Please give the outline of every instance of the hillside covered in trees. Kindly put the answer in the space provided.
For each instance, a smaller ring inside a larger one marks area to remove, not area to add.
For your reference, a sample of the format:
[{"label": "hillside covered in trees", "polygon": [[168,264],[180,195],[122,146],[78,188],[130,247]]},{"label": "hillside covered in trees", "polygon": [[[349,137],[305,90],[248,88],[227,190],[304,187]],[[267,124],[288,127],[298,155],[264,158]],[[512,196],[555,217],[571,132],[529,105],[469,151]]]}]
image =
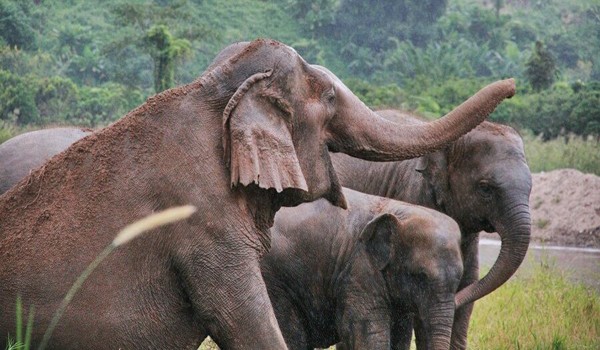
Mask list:
[{"label": "hillside covered in trees", "polygon": [[541,135],[546,140],[571,133],[598,138],[600,129],[600,4],[593,0],[560,1],[502,0],[405,0],[388,2],[356,0],[282,0],[274,2],[255,0],[136,0],[64,0],[0,0],[0,139],[3,130],[31,125],[68,124],[102,126],[115,120],[156,92],[191,81],[200,75],[217,53],[229,43],[261,37],[274,38],[294,47],[307,61],[327,66],[372,108],[389,107],[409,109],[433,118],[445,113],[488,82],[507,77],[516,77],[518,84],[518,95],[502,105],[491,118]]}]

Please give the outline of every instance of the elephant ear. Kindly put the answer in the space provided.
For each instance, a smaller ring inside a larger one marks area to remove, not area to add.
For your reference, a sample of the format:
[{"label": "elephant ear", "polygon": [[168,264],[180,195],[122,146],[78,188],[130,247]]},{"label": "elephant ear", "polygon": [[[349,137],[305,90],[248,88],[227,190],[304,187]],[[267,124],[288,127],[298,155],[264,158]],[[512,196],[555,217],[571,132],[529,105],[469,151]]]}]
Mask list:
[{"label": "elephant ear", "polygon": [[260,187],[266,189],[272,188],[281,193],[285,188],[294,188],[308,191],[308,187],[302,172],[286,120],[290,118],[291,109],[286,109],[277,96],[261,88],[260,81],[271,76],[272,70],[262,73],[257,73],[250,77],[239,87],[226,106],[223,116],[223,146],[225,154],[225,161],[230,170],[232,187],[241,184],[246,186],[254,182]]},{"label": "elephant ear", "polygon": [[435,205],[440,209],[444,208],[445,206],[449,204],[447,198],[449,190],[448,169],[447,159],[448,157],[448,150],[443,150],[434,152],[421,157],[415,170],[421,174],[432,189],[435,200]]},{"label": "elephant ear", "polygon": [[385,213],[376,217],[369,222],[360,234],[360,241],[364,244],[369,257],[378,270],[382,270],[388,265],[392,258],[393,251],[391,245],[391,236],[393,232],[397,232],[400,224],[398,220],[393,214]]}]

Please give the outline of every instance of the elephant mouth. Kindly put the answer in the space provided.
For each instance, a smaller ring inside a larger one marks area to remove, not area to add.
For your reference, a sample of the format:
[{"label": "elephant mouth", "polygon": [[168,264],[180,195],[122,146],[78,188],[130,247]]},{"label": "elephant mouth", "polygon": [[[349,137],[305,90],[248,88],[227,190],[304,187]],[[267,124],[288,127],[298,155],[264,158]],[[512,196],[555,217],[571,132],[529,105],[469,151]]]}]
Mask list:
[{"label": "elephant mouth", "polygon": [[488,233],[491,233],[496,232],[494,225],[492,225],[488,219],[480,219],[479,222],[481,229],[482,230]]}]

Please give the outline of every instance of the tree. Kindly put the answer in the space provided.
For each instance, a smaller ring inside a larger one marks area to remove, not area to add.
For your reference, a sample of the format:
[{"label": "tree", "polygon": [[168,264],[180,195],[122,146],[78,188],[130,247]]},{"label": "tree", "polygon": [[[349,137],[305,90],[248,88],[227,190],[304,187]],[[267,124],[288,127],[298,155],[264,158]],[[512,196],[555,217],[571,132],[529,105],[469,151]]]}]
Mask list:
[{"label": "tree", "polygon": [[175,64],[176,60],[187,56],[191,53],[191,45],[189,41],[185,39],[177,39],[172,36],[165,25],[155,25],[149,29],[144,38],[145,48],[148,51],[154,62],[154,86],[157,93],[172,87],[174,79]]},{"label": "tree", "polygon": [[27,7],[24,3],[20,6],[13,2],[8,0],[0,0],[0,36],[9,46],[29,49],[34,47],[35,39],[35,34],[26,12]]},{"label": "tree", "polygon": [[[174,70],[174,63],[179,59],[184,58],[193,51],[190,47],[194,46],[194,52],[203,51],[202,42],[218,36],[217,32],[209,28],[197,18],[198,5],[187,0],[164,1],[128,2],[115,2],[110,8],[110,20],[118,32],[101,47],[103,52],[107,58],[106,70],[112,72],[109,76],[109,80],[116,81],[129,86],[148,88],[151,83],[146,69],[149,65],[146,54],[150,54],[155,70],[152,78],[155,89],[160,89],[157,84],[157,74],[164,77],[161,72],[165,72],[169,81],[169,64],[164,64],[170,61],[169,57],[179,49],[183,49],[182,55],[173,56],[173,71],[176,78],[182,73]],[[163,52],[161,41],[166,40],[167,35],[170,39],[171,53]],[[161,33],[159,26],[164,26],[165,32]]]},{"label": "tree", "polygon": [[31,77],[23,77],[0,69],[0,120],[7,120],[22,125],[30,123],[37,122],[39,118],[39,113],[35,101],[36,88],[35,83]]},{"label": "tree", "polygon": [[527,63],[526,66],[525,74],[531,85],[535,91],[540,91],[549,87],[552,85],[556,72],[556,67],[555,60],[551,54],[544,47],[542,41],[536,41],[534,50]]},{"label": "tree", "polygon": [[436,34],[433,26],[439,17],[445,13],[448,0],[433,0],[413,1],[409,0],[395,1],[385,1],[341,0],[340,5],[335,17],[336,27],[334,32],[346,37],[349,41],[359,46],[368,47],[375,52],[380,52],[394,46],[388,39],[393,38],[401,40],[409,40],[414,44],[421,47],[426,45],[429,38]]},{"label": "tree", "polygon": [[301,25],[304,31],[314,39],[317,36],[326,33],[326,29],[334,22],[336,8],[339,4],[339,0],[288,0],[286,7],[291,13],[294,19],[296,19]]}]

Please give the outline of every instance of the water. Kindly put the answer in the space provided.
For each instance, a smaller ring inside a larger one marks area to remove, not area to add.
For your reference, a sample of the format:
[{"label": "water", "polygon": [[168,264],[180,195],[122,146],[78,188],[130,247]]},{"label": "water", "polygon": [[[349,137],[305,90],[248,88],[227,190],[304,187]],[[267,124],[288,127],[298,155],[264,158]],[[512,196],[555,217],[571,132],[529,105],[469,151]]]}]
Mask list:
[{"label": "water", "polygon": [[[578,283],[582,283],[600,292],[600,249],[547,246],[540,246],[531,244],[525,259],[517,272],[517,275],[527,273],[533,266],[541,264],[549,265],[564,273],[567,278],[572,281]],[[490,268],[495,261],[499,253],[500,247],[500,242],[495,240],[485,239],[481,239],[479,247],[480,265],[483,269]]]}]

